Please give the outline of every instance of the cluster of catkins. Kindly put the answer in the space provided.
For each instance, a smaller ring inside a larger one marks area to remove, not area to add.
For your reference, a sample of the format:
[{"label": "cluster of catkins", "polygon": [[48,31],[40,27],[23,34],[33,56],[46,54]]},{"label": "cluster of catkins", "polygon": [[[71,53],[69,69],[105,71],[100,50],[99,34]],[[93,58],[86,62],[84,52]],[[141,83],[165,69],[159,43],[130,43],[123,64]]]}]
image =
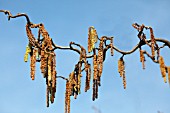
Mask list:
[{"label": "cluster of catkins", "polygon": [[[46,96],[47,98],[47,108],[49,105],[49,98],[52,104],[54,101],[56,89],[56,56],[54,52],[54,51],[51,50],[53,49],[52,42],[51,38],[50,38],[48,33],[45,29],[43,24],[27,24],[26,26],[26,30],[29,41],[29,43],[27,47],[26,48],[26,52],[24,57],[24,61],[27,62],[28,60],[28,53],[30,56],[31,62],[30,60],[31,76],[32,80],[36,79],[35,78],[35,68],[36,62],[40,62],[41,64],[40,69],[41,67],[41,72],[43,73],[43,77],[46,78],[47,89],[46,93],[47,92]],[[36,39],[32,33],[31,28],[39,28],[39,30],[38,39]],[[40,39],[40,37],[42,34],[42,39]],[[49,96],[50,94],[50,98]]]},{"label": "cluster of catkins", "polygon": [[[162,76],[162,79],[163,77],[165,83],[167,83],[167,79],[166,75],[168,72],[168,81],[170,85],[170,66],[166,66],[164,62],[164,60],[162,56],[160,56],[160,48],[156,42],[155,39],[153,31],[154,30],[150,27],[146,27],[146,26],[142,24],[143,25],[139,25],[136,23],[131,25],[133,26],[133,27],[139,31],[138,38],[139,36],[139,38],[142,43],[146,43],[151,49],[151,55],[145,51],[140,48],[140,62],[142,62],[143,68],[144,70],[145,68],[145,63],[144,65],[145,59],[144,53],[145,54],[147,54],[153,61],[158,63],[160,64],[160,68]],[[143,32],[144,28],[147,30],[148,28],[150,31],[150,43],[146,41],[146,36]],[[157,55],[157,61],[156,60],[155,56],[156,57]],[[156,56],[155,52],[157,52],[157,54]]]},{"label": "cluster of catkins", "polygon": [[90,85],[91,73],[91,66],[88,62],[87,60],[86,62],[86,51],[81,45],[80,47],[81,49],[79,62],[75,65],[74,70],[74,71],[70,73],[69,78],[70,79],[67,79],[66,85],[65,100],[65,113],[70,113],[70,96],[74,96],[75,100],[77,97],[81,92],[81,84],[82,70],[83,72],[82,67],[83,62],[84,64],[84,69],[86,73],[85,89],[85,92],[90,89]]},{"label": "cluster of catkins", "polygon": [[[101,84],[100,82],[103,69],[103,63],[105,58],[104,49],[104,44],[106,40],[110,40],[111,55],[113,56],[114,52],[113,51],[114,47],[113,49],[113,37],[109,38],[104,36],[99,39],[96,31],[94,27],[92,26],[93,27],[89,27],[88,40],[88,51],[89,53],[93,51],[93,92],[92,99],[93,101],[98,98],[98,86],[102,85]],[[98,41],[96,40],[100,40],[99,47],[96,49],[95,47],[95,43]],[[98,54],[97,55],[96,51],[97,49],[98,50]]]},{"label": "cluster of catkins", "polygon": [[[54,102],[55,95],[56,89],[56,56],[54,52],[53,44],[52,40],[49,36],[48,32],[45,29],[43,24],[27,24],[26,26],[26,30],[29,41],[29,43],[27,47],[26,48],[26,52],[24,57],[24,61],[27,62],[28,60],[28,55],[30,55],[31,80],[35,80],[35,70],[36,62],[40,62],[41,63],[40,68],[44,78],[46,78],[46,82],[47,88],[46,92],[47,102],[47,108],[49,105],[49,101]],[[112,57],[114,53],[113,51],[114,49],[113,42],[113,37],[107,38],[109,37],[103,36],[99,40],[96,29],[92,26],[93,27],[89,27],[88,38],[88,53],[93,52],[93,90],[92,99],[93,101],[98,98],[98,88],[101,84],[101,77],[103,69],[103,63],[105,59],[106,51],[108,47],[111,49],[111,53]],[[75,66],[73,72],[71,72],[68,79],[66,79],[65,103],[65,113],[70,113],[70,96],[74,96],[75,100],[79,94],[81,93],[81,83],[82,71],[86,71],[85,90],[86,93],[90,88],[91,72],[91,65],[88,63],[87,58],[86,49],[85,49],[81,46],[72,42],[71,44],[74,44],[80,47],[80,57],[78,62]],[[170,84],[170,65],[169,67],[165,66],[165,64],[162,56],[159,55],[159,51],[160,49],[157,44],[154,37],[153,31],[151,27],[147,27],[142,24],[141,26],[135,23],[133,27],[139,31],[138,37],[139,37],[141,45],[142,43],[147,44],[151,49],[151,55],[150,55],[145,51],[140,48],[140,62],[142,62],[143,69],[145,69],[145,58],[144,54],[147,54],[152,60],[156,62],[155,57],[156,56],[158,61],[160,65],[161,72],[164,79],[164,82],[167,82],[166,75],[168,72],[168,80]],[[125,63],[123,59],[124,54],[118,61],[118,71],[120,75],[123,79],[123,84],[125,90],[126,88],[125,64]],[[143,32],[143,28],[151,30],[150,31],[150,42],[146,41],[146,36]],[[39,28],[38,35],[38,39],[35,38],[31,31],[31,28]],[[99,42],[99,46],[97,49],[95,46],[95,42],[96,44],[98,40],[101,42]],[[106,41],[110,39],[110,43],[111,44],[107,45]],[[157,55],[154,54],[157,50]],[[40,38],[42,35],[42,39]]]}]

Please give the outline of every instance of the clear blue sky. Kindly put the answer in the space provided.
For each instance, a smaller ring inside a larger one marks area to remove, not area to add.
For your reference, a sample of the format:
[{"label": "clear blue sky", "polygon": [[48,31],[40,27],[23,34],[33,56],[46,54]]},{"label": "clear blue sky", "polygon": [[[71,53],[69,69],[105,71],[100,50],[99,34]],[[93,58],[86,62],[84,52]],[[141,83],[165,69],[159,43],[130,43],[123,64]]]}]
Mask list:
[{"label": "clear blue sky", "polygon": [[[114,44],[119,48],[123,50],[130,50],[138,43],[137,32],[132,26],[132,23],[136,22],[140,24],[144,24],[148,26],[152,26],[155,32],[155,36],[164,38],[170,41],[170,1],[168,0],[121,0],[86,0],[82,1],[78,0],[40,0],[42,1],[34,0],[17,0],[13,1],[9,0],[0,0],[0,9],[10,10],[14,15],[18,13],[27,13],[33,23],[43,23],[56,44],[63,46],[67,46],[71,40],[81,44],[87,48],[88,27],[94,25],[100,37],[104,35],[109,36],[114,36]],[[139,55],[138,51],[125,57],[126,67],[127,89],[123,89],[122,81],[117,71],[117,61],[122,54],[116,53],[112,58],[108,52],[107,58],[104,64],[104,72],[102,76],[102,85],[99,90],[99,97],[94,103],[91,98],[92,90],[88,91],[87,93],[83,92],[79,95],[77,100],[71,99],[71,113],[94,113],[92,106],[96,106],[98,108],[104,113],[157,113],[158,110],[164,113],[170,113],[170,89],[169,85],[164,83],[160,73],[159,65],[154,63],[148,58],[146,60],[146,70],[142,70],[142,66],[139,60]],[[65,81],[58,79],[56,98],[54,103],[48,108],[46,108],[45,86],[45,82],[39,69],[39,64],[37,64],[36,77],[34,81],[31,81],[29,63],[25,63],[23,59],[24,58],[25,48],[28,42],[25,30],[25,26],[26,22],[24,18],[11,19],[11,21],[7,21],[7,17],[2,13],[0,13],[0,40],[1,38],[0,50],[0,113],[64,113],[64,103]],[[74,67],[79,58],[77,53],[70,51],[66,51],[56,50],[57,58],[57,69],[58,75],[68,76]],[[160,54],[164,56],[166,65],[170,65],[170,50],[166,47]],[[33,31],[37,36],[37,30]]]}]

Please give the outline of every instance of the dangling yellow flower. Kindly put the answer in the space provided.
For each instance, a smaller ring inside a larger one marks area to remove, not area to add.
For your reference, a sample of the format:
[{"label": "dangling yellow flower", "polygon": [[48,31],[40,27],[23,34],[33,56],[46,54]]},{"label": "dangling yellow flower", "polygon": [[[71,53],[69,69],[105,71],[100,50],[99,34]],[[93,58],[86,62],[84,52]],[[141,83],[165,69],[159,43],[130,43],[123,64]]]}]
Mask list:
[{"label": "dangling yellow flower", "polygon": [[24,57],[24,61],[27,62],[28,60],[28,55],[31,51],[31,49],[29,45],[28,47],[27,45],[26,50]]},{"label": "dangling yellow flower", "polygon": [[91,52],[95,47],[95,43],[97,43],[98,37],[97,33],[94,27],[95,26],[91,26],[90,28],[89,26],[88,39],[88,52]]}]

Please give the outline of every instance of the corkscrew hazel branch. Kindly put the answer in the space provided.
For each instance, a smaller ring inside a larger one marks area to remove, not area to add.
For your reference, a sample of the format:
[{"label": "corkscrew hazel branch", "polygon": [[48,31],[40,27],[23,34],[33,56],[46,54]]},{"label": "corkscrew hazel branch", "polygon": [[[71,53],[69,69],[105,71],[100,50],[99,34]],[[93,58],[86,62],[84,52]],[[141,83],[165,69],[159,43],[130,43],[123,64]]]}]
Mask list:
[{"label": "corkscrew hazel branch", "polygon": [[[128,51],[124,51],[119,49],[115,46],[113,46],[113,49],[120,53],[125,55],[130,54],[134,52],[140,47],[146,44],[151,42],[151,41],[150,39],[145,41],[148,43],[142,42],[143,43],[139,42],[132,50]],[[3,13],[8,14],[8,18],[15,18],[23,16],[26,17],[27,23],[31,25],[33,24],[30,20],[27,14],[23,13],[18,13],[17,15],[13,16],[10,11],[6,10],[0,10],[0,12],[5,12]],[[71,42],[69,46],[59,46],[54,43],[52,39],[52,45],[55,47],[51,50],[55,51],[53,50],[57,49],[68,50],[72,50],[78,53],[79,55],[80,53],[80,51],[78,49],[74,48],[73,49]],[[164,44],[170,48],[170,42],[167,40],[159,38],[155,38],[155,41],[164,43]],[[106,46],[105,51],[106,51],[110,48],[112,47],[110,45],[106,45],[106,42],[105,44]],[[88,55],[85,57],[90,58],[94,57],[92,56],[94,55]],[[104,37],[108,40],[110,40],[110,37],[104,36],[102,37]],[[140,25],[136,23],[132,25],[135,26],[135,24],[138,28]],[[151,27],[147,27],[145,26],[146,29],[148,29]]]},{"label": "corkscrew hazel branch", "polygon": [[[96,50],[102,50],[103,53],[101,54],[103,55],[100,60],[103,58],[102,64],[105,59],[107,50],[109,49],[116,50],[117,52],[122,54],[121,60],[122,65],[120,71],[122,77],[123,75],[123,80],[124,88],[126,88],[125,74],[123,57],[125,55],[131,54],[137,50],[137,49],[141,49],[142,46],[147,45],[152,48],[152,55],[145,51],[141,51],[145,54],[154,62],[157,63],[161,62],[158,60],[162,57],[159,57],[159,55],[160,49],[165,48],[163,47],[168,46],[170,49],[170,42],[167,40],[159,38],[155,38],[151,27],[148,27],[142,24],[142,25],[137,24],[137,23],[131,25],[136,29],[137,29],[139,33],[137,35],[140,40],[138,44],[135,46],[129,51],[124,51],[119,49],[115,46],[112,45],[113,42],[111,42],[113,38],[113,37],[102,36],[100,39],[97,34],[98,33],[94,34],[97,35],[97,39],[95,39],[95,43],[97,42],[96,40],[98,40],[103,41],[104,45],[102,45],[102,49],[96,48],[93,46],[91,50],[93,51],[93,54],[91,55],[87,55],[86,56],[86,51],[81,45],[74,42],[70,42],[69,46],[60,46],[56,45],[53,41],[49,36],[48,32],[45,29],[43,25],[44,24],[33,24],[30,20],[27,14],[23,13],[18,13],[17,15],[13,16],[10,11],[6,10],[0,10],[0,12],[2,12],[8,15],[8,20],[12,19],[10,18],[15,18],[24,16],[26,18],[28,30],[29,28],[31,33],[31,28],[42,28],[43,31],[39,31],[38,38],[32,37],[35,38],[35,39],[32,47],[42,49],[41,45],[43,41],[47,38],[48,44],[50,45],[48,50],[54,53],[55,48],[56,49],[67,50],[71,50],[77,52],[81,56],[86,59],[87,58],[95,58],[94,61],[94,69],[95,75],[94,73],[93,90],[93,100],[95,100],[98,96],[98,62],[97,57]],[[54,101],[52,100],[56,97],[52,95],[55,94],[55,90],[53,93],[53,89],[51,90],[48,88],[52,86],[48,86],[47,89],[47,106],[49,106],[49,94],[53,96],[51,102],[53,103]],[[146,39],[146,36],[143,31],[145,28],[146,30],[150,29],[151,39]],[[67,103],[70,103],[70,88],[68,87],[66,92],[67,94]],[[170,67],[165,66],[161,66],[164,68],[164,71],[168,72],[169,78],[169,83],[170,81]],[[56,76],[54,77],[60,78],[67,81],[68,85],[70,84],[69,81],[70,83],[69,79],[62,76]],[[82,71],[86,70],[85,68],[81,70],[82,63],[80,67],[79,65],[79,73],[80,75],[77,77],[81,77],[80,76]],[[159,46],[155,43],[158,42],[164,43],[163,44],[163,46],[157,47]],[[40,39],[40,34],[43,33],[45,34],[41,36],[44,38]],[[69,113],[70,106],[69,104],[67,105],[68,109],[68,113]],[[155,52],[157,52],[157,58],[155,61]],[[110,40],[111,44],[109,44],[105,43],[109,40]],[[81,48],[79,49],[75,48],[72,46],[77,46]],[[47,53],[46,48],[45,48],[44,52]],[[78,82],[79,87],[80,89],[80,82]],[[85,51],[85,52],[82,52],[83,48]],[[49,67],[51,66],[49,61]],[[94,28],[95,32],[97,31]],[[34,69],[31,70],[34,72]],[[165,74],[163,77],[165,78]],[[35,73],[31,74],[34,75],[34,74]],[[86,92],[88,90],[87,88]],[[89,85],[90,81],[88,84]],[[51,92],[52,90],[52,94]]]},{"label": "corkscrew hazel branch", "polygon": [[6,10],[0,10],[0,12],[4,12],[6,16],[7,14],[8,16],[8,20],[10,20],[10,18],[15,18],[24,16],[26,18],[27,22],[27,23],[31,25],[31,22],[27,14],[23,13],[18,13],[17,15],[13,16],[10,11]]}]

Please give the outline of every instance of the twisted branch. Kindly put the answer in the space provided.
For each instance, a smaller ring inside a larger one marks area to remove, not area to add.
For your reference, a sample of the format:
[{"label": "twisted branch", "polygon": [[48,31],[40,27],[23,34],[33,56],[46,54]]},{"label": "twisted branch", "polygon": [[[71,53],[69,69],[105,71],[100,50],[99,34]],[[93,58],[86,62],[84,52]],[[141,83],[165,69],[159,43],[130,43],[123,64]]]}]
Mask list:
[{"label": "twisted branch", "polygon": [[[147,43],[142,42],[144,43],[139,42],[137,45],[132,48],[132,50],[128,51],[124,51],[119,49],[115,46],[113,46],[113,49],[120,53],[124,55],[126,55],[130,54],[134,52],[140,47],[147,44],[148,43],[150,43],[152,41],[149,39],[145,41],[147,42]],[[10,21],[10,18],[15,18],[23,16],[26,17],[27,23],[31,25],[33,24],[30,20],[27,14],[23,13],[18,13],[17,15],[13,16],[10,11],[6,10],[0,10],[0,12],[5,12],[3,13],[8,14],[8,18]],[[69,46],[59,46],[54,43],[52,39],[52,45],[55,47],[51,50],[54,51],[56,49],[68,50],[72,50],[78,53],[79,54],[80,54],[80,50],[77,49],[72,46],[72,42],[70,42]],[[166,47],[167,45],[170,49],[170,42],[167,40],[160,38],[155,38],[155,41],[164,43]],[[110,49],[111,46],[110,45],[106,45],[105,51],[108,51],[106,50]],[[94,55],[88,55],[85,57],[90,58],[94,57],[92,56]],[[104,36],[102,36],[108,40],[110,40],[110,37]],[[37,26],[39,25],[37,24],[36,24]],[[99,37],[98,40],[100,40]]]},{"label": "twisted branch", "polygon": [[0,10],[0,12],[4,12],[6,16],[7,14],[8,16],[8,20],[10,20],[10,18],[15,18],[24,16],[26,19],[28,24],[31,24],[31,22],[27,14],[23,13],[18,13],[17,15],[13,16],[10,11],[6,10]]},{"label": "twisted branch", "polygon": [[[96,68],[95,72],[98,73],[98,68],[99,64],[97,64],[101,62],[100,59],[102,59],[102,63],[104,62],[106,55],[107,50],[111,48],[111,52],[112,56],[113,50],[117,51],[118,53],[122,54],[121,60],[126,55],[131,54],[137,50],[139,48],[141,52],[142,51],[142,55],[145,54],[154,62],[156,63],[160,63],[159,60],[159,55],[160,49],[165,48],[163,47],[168,46],[170,49],[170,42],[167,40],[159,38],[155,38],[153,32],[152,28],[143,25],[140,25],[136,23],[132,24],[133,27],[139,31],[138,35],[137,35],[140,40],[138,44],[131,49],[132,50],[126,51],[120,50],[120,49],[113,45],[113,37],[102,36],[100,39],[97,34],[97,40],[102,41],[99,45],[99,47],[100,48],[95,48],[94,43],[89,43],[93,45],[89,52],[93,50],[93,54],[91,55],[87,55],[85,50],[83,46],[74,42],[70,42],[68,46],[60,46],[56,45],[52,39],[50,38],[48,33],[45,29],[43,24],[42,23],[38,24],[33,24],[30,20],[27,14],[23,13],[18,13],[17,15],[13,16],[10,11],[6,10],[0,10],[0,12],[2,12],[6,15],[8,15],[8,20],[12,19],[10,18],[15,18],[24,16],[26,18],[27,24],[26,28],[27,27],[33,41],[31,48],[34,47],[40,49],[41,51],[44,46],[43,52],[42,50],[40,55],[45,57],[44,52],[48,55],[48,62],[46,58],[44,61],[45,65],[48,64],[47,69],[50,69],[45,74],[47,82],[48,82],[47,93],[47,106],[49,106],[49,94],[52,96],[51,101],[53,104],[55,96],[56,89],[55,91],[56,83],[56,78],[60,78],[67,81],[67,88],[66,92],[68,101],[70,102],[70,100],[69,100],[71,91],[70,86],[71,83],[70,78],[67,78],[63,76],[56,76],[56,71],[50,71],[54,69],[55,69],[56,65],[55,59],[51,57],[56,54],[54,54],[54,50],[58,49],[65,50],[71,50],[76,52],[80,55],[80,59],[75,70],[74,70],[77,75],[75,79],[76,80],[78,85],[72,90],[74,90],[78,88],[79,91],[81,83],[81,72],[85,70],[88,75],[88,72],[91,73],[90,67],[87,60],[87,62],[86,63],[86,58],[95,58],[94,63]],[[95,91],[94,90],[95,98],[97,98],[98,86],[97,80],[100,82],[100,77],[99,80],[98,80],[97,76],[94,76],[95,83],[94,87]],[[37,39],[33,36],[31,32],[31,28],[39,28],[39,32],[38,37]],[[145,51],[141,50],[141,46],[147,45],[151,48],[152,52],[152,56],[146,51]],[[150,29],[151,39],[146,39],[146,36],[143,31],[145,29]],[[120,75],[123,76],[123,82],[125,86],[124,86],[126,89],[126,84],[124,72],[125,72],[124,67],[124,60],[123,63],[123,69],[121,69],[121,71],[123,70],[123,74]],[[158,47],[157,43],[155,42],[159,42],[163,43],[163,46]],[[85,65],[83,69],[81,69],[82,63],[86,64]],[[54,72],[53,77],[53,82],[51,76],[51,72]],[[96,50],[98,50],[98,53],[101,52],[101,54],[96,55]],[[157,52],[157,58],[155,61],[155,52]],[[93,37],[88,39],[90,39],[90,41],[94,42]],[[40,38],[40,34],[41,34],[43,38],[41,40]],[[105,43],[110,40],[110,44]],[[72,46],[76,46],[80,48],[78,49]],[[100,58],[98,62],[97,58],[98,57]],[[167,71],[167,66],[162,66],[165,67]],[[42,69],[44,69],[44,67],[42,64]],[[51,69],[51,66],[55,67]],[[95,30],[96,33],[96,31],[93,26],[94,31]],[[95,43],[97,42],[95,38]],[[142,60],[142,64],[143,62],[145,60]],[[100,46],[101,43],[103,45],[101,46]],[[42,56],[40,62],[42,59],[43,58]],[[36,61],[36,58],[33,59]],[[170,78],[170,74],[169,73],[169,78]],[[51,84],[52,82],[52,86],[51,88]],[[52,60],[49,60],[51,58]],[[96,36],[97,32],[95,35]],[[101,50],[100,47],[102,48]],[[98,56],[103,56],[101,57]]]}]

